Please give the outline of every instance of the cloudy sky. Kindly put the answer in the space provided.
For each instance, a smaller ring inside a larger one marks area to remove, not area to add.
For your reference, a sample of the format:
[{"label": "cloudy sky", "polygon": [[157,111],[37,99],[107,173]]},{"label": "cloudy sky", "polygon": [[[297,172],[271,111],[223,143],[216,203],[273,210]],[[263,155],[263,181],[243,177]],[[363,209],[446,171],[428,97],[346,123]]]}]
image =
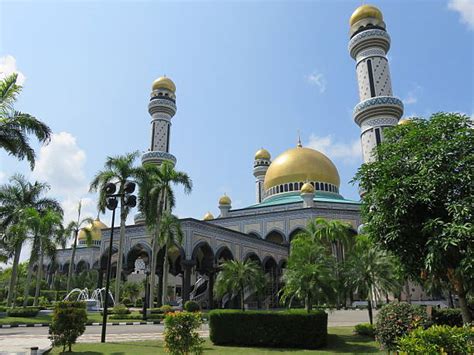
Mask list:
[{"label": "cloudy sky", "polygon": [[[0,181],[5,183],[14,172],[22,172],[34,179],[50,181],[52,194],[63,202],[67,219],[73,218],[78,199],[84,198],[86,214],[95,215],[95,196],[87,194],[89,180],[102,167],[106,156],[148,148],[150,135],[147,105],[152,81],[164,73],[176,82],[178,111],[171,130],[171,151],[178,159],[177,168],[189,173],[194,183],[193,193],[187,197],[178,189],[177,214],[181,217],[202,217],[208,210],[217,215],[217,199],[225,192],[231,197],[236,208],[254,203],[253,157],[256,150],[264,146],[275,157],[285,150],[295,146],[299,129],[304,145],[323,151],[336,163],[341,177],[341,192],[347,198],[358,199],[357,187],[348,184],[361,162],[359,130],[351,118],[351,112],[358,99],[354,62],[347,52],[349,16],[361,1],[209,1],[203,2],[105,1],[0,1],[0,72],[4,75],[16,71],[25,88],[16,108],[34,115],[51,126],[55,133],[49,146],[39,148],[36,169],[30,173],[27,162],[18,162],[0,151]],[[427,117],[435,111],[456,111],[473,114],[474,0],[407,1],[373,1],[383,12],[393,42],[389,55],[394,93],[404,101],[406,117],[416,115]],[[109,216],[102,218],[109,225]]]}]

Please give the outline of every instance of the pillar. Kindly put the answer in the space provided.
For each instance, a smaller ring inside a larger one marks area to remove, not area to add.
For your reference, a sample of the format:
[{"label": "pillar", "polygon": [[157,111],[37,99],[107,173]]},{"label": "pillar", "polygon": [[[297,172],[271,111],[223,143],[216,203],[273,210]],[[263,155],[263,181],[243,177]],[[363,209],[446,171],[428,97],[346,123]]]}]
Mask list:
[{"label": "pillar", "polygon": [[182,297],[183,301],[183,307],[185,302],[189,300],[191,283],[191,277],[192,269],[195,265],[197,263],[193,260],[184,260],[180,263],[183,269],[183,293]]}]

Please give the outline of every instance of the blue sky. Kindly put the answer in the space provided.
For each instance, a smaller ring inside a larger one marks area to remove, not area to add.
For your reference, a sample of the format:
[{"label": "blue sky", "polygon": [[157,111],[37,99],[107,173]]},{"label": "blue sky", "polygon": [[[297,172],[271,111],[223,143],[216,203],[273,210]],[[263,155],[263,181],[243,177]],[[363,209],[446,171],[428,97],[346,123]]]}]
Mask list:
[{"label": "blue sky", "polygon": [[[298,129],[304,144],[322,150],[335,162],[341,176],[341,192],[347,198],[358,199],[357,188],[348,184],[361,162],[358,126],[352,121],[351,112],[358,99],[354,62],[347,52],[349,16],[361,1],[328,1],[239,1],[175,2],[143,1],[48,1],[0,2],[0,63],[4,72],[15,70],[22,73],[25,88],[16,108],[35,115],[51,126],[56,135],[49,146],[38,151],[37,169],[31,173],[26,162],[18,162],[0,151],[0,177],[4,183],[14,172],[22,172],[36,179],[47,179],[52,185],[51,193],[63,201],[67,218],[71,218],[78,199],[85,198],[86,213],[94,213],[94,196],[86,194],[88,181],[102,167],[106,156],[147,149],[150,137],[150,118],[146,109],[152,81],[163,74],[172,78],[177,86],[177,111],[171,131],[171,151],[178,159],[177,168],[187,172],[195,182],[191,196],[186,196],[178,189],[177,215],[201,218],[209,210],[217,216],[217,199],[225,192],[232,198],[234,209],[254,203],[255,191],[252,167],[254,152],[261,147],[268,149],[274,157],[296,144]],[[389,55],[394,94],[405,101],[405,116],[418,115],[426,117],[436,111],[458,111],[473,115],[474,4],[473,0],[447,0],[443,1],[373,1],[382,11],[393,43]]]}]

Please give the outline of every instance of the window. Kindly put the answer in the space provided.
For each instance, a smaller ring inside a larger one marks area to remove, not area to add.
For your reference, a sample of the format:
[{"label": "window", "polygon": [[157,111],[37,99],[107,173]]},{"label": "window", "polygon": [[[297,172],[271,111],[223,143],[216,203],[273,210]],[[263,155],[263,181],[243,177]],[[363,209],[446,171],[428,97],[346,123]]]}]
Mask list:
[{"label": "window", "polygon": [[294,186],[293,183],[290,183],[289,186],[289,191],[293,191],[294,190]]},{"label": "window", "polygon": [[380,145],[381,141],[381,139],[380,128],[375,128],[375,132],[376,144],[379,145]]},{"label": "window", "polygon": [[328,185],[326,182],[324,186],[325,187],[325,191],[328,191]]},{"label": "window", "polygon": [[287,192],[288,192],[288,184],[285,184],[284,187],[284,191]]},{"label": "window", "polygon": [[367,66],[369,79],[369,83],[370,89],[371,97],[375,97],[376,96],[375,91],[374,81],[372,67],[372,63],[370,59],[367,62]]},{"label": "window", "polygon": [[320,186],[319,182],[316,182],[316,187],[315,188],[316,190],[320,190]]}]

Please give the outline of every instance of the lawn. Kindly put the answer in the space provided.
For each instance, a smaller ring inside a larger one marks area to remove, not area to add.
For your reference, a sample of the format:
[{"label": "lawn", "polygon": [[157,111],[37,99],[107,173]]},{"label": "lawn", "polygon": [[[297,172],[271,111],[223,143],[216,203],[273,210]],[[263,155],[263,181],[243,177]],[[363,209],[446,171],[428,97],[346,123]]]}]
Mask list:
[{"label": "lawn", "polygon": [[[44,315],[39,315],[35,317],[0,317],[0,325],[4,325],[8,324],[12,325],[19,324],[28,324],[47,323],[51,323],[52,314],[42,314]],[[99,313],[88,313],[88,321],[95,323],[95,322],[102,323],[102,315]],[[116,319],[110,319],[109,317],[108,322],[138,322],[143,320],[141,319],[122,319],[124,320]],[[150,319],[151,322],[154,319]]]},{"label": "lawn", "polygon": [[[356,335],[352,333],[353,327],[329,327],[328,345],[324,349],[316,350],[281,349],[232,347],[215,346],[207,339],[204,348],[204,354],[214,354],[218,355],[235,354],[261,354],[286,353],[297,355],[348,353],[365,353],[384,354],[379,349],[377,343],[372,339],[368,337]],[[110,354],[116,355],[137,354],[143,355],[152,354],[166,354],[162,341],[140,341],[138,342],[131,342],[109,343],[104,344],[98,343],[80,343],[73,346],[73,353],[89,355]],[[60,349],[55,348],[50,354],[61,354]]]}]

